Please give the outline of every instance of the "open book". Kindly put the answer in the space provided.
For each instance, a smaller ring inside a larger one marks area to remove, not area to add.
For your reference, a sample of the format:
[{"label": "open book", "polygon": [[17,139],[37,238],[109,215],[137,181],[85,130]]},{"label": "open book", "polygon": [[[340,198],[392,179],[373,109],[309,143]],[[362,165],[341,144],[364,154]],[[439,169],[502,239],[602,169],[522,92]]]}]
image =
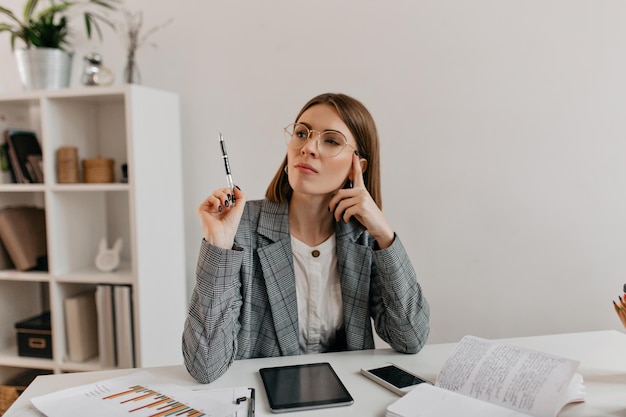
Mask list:
[{"label": "open book", "polygon": [[567,403],[584,401],[584,388],[582,376],[575,373],[580,362],[569,359],[512,345],[508,345],[472,336],[465,336],[459,343],[449,358],[445,362],[434,386],[424,383],[419,385],[387,408],[387,417],[427,417],[457,415],[482,417],[486,416],[495,417],[555,417]]}]

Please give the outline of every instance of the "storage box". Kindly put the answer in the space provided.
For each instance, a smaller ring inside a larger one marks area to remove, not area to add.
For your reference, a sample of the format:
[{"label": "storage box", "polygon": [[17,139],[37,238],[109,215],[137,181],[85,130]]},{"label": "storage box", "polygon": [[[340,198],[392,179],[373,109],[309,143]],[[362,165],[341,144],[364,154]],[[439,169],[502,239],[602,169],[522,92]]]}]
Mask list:
[{"label": "storage box", "polygon": [[22,321],[15,324],[18,344],[18,352],[19,356],[35,357],[40,358],[52,358],[52,335],[51,326],[50,313],[49,311],[42,314]]}]

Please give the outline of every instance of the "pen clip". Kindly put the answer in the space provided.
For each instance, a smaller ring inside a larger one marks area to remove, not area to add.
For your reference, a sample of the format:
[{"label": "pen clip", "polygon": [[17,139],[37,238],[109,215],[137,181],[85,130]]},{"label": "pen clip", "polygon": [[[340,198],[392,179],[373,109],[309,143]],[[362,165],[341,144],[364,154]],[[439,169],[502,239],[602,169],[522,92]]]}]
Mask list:
[{"label": "pen clip", "polygon": [[225,140],[224,142],[223,136],[221,132],[219,132],[219,140],[222,153],[222,157],[226,159],[228,158],[226,149],[225,144]]}]

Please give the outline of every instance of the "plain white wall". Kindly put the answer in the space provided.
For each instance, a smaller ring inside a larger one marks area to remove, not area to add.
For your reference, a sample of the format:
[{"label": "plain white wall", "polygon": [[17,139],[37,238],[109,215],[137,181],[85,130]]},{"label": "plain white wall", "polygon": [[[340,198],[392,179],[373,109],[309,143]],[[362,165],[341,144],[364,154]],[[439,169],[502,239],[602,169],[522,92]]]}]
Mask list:
[{"label": "plain white wall", "polygon": [[[626,2],[618,0],[483,0],[313,1],[180,1],[126,0],[128,10],[143,10],[147,29],[173,17],[173,22],[149,38],[159,47],[144,46],[137,55],[144,85],[178,92],[182,105],[187,278],[191,289],[201,234],[195,214],[196,205],[213,189],[226,184],[216,135],[222,131],[227,141],[235,181],[250,198],[261,198],[284,153],[280,130],[311,96],[327,91],[345,92],[363,101],[378,122],[382,145],[384,210],[406,246],[432,309],[430,342],[456,341],[466,333],[492,338],[613,328],[622,329],[611,305],[626,280],[626,42]],[[92,50],[100,51],[120,82],[125,54],[120,36],[107,30],[103,42],[78,40],[72,85],[79,86],[82,55]],[[0,83],[5,91],[21,89],[6,33],[0,41]],[[20,7],[24,0],[4,0],[6,7]]]}]

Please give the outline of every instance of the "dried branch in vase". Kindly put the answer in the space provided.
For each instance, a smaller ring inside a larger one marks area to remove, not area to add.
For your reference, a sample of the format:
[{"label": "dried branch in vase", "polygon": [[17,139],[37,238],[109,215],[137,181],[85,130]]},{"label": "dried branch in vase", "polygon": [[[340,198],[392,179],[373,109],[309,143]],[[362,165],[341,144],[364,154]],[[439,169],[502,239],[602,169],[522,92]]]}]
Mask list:
[{"label": "dried branch in vase", "polygon": [[[118,32],[122,35],[125,45],[127,54],[126,59],[126,65],[124,71],[124,78],[127,83],[140,83],[140,75],[136,61],[136,54],[138,49],[147,43],[149,37],[159,30],[170,24],[174,20],[171,18],[161,24],[153,27],[142,34],[143,24],[143,13],[140,11],[132,12],[128,10],[123,10],[124,17],[123,21],[119,22],[115,25]],[[153,47],[158,47],[153,42],[147,44]]]}]

